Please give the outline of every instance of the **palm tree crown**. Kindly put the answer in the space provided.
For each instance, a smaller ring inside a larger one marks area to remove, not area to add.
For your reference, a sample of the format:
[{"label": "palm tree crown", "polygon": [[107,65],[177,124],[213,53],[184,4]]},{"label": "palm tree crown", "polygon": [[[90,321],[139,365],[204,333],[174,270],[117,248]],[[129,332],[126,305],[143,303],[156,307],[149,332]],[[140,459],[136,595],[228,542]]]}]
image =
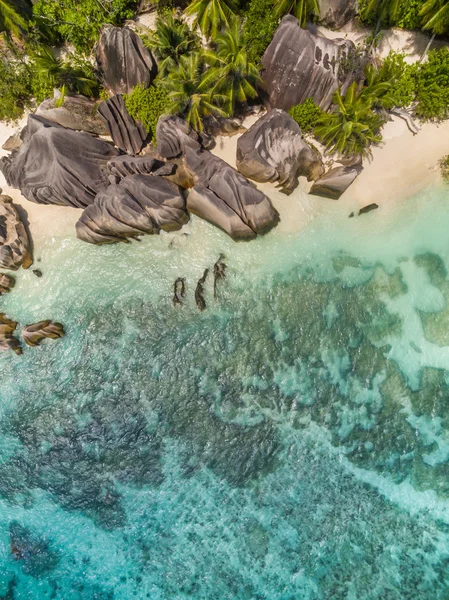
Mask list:
[{"label": "palm tree crown", "polygon": [[288,13],[293,14],[298,20],[301,27],[305,27],[307,20],[309,16],[318,16],[320,12],[319,0],[275,0],[274,2],[277,15],[281,17]]},{"label": "palm tree crown", "polygon": [[401,0],[368,0],[364,13],[365,18],[373,17],[378,19],[379,22],[383,22],[390,23],[395,21],[398,16],[401,3]]},{"label": "palm tree crown", "polygon": [[195,23],[200,29],[203,34],[208,37],[216,37],[221,30],[230,26],[231,20],[235,13],[236,7],[233,0],[193,0],[186,10],[186,14],[196,16]]},{"label": "palm tree crown", "polygon": [[423,28],[432,31],[435,35],[440,35],[447,32],[449,29],[449,0],[427,0],[423,6],[420,13],[423,18]]},{"label": "palm tree crown", "polygon": [[27,20],[19,11],[15,5],[11,0],[0,0],[0,32],[5,33],[8,37],[12,35],[18,38],[28,29],[28,24]]}]

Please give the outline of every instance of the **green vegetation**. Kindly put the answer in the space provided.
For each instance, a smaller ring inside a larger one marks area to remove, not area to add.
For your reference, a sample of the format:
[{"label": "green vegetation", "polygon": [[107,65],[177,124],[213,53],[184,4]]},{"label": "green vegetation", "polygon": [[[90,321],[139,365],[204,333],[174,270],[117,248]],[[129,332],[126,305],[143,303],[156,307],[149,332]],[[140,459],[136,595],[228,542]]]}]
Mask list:
[{"label": "green vegetation", "polygon": [[251,0],[248,9],[243,27],[244,35],[244,41],[248,56],[248,60],[257,65],[260,61],[262,56],[272,39],[279,24],[279,18],[275,11],[273,0]]},{"label": "green vegetation", "polygon": [[420,27],[422,23],[422,17],[420,13],[425,0],[388,0],[385,5],[381,0],[374,1],[370,0],[359,0],[359,13],[363,21],[368,24],[375,26],[395,26],[407,29],[416,29]]},{"label": "green vegetation", "polygon": [[136,120],[141,121],[154,142],[156,134],[156,127],[159,116],[169,113],[169,103],[168,94],[162,86],[157,84],[146,88],[142,85],[136,86],[130,94],[125,96],[125,104],[130,115]]},{"label": "green vegetation", "polygon": [[308,98],[304,103],[295,106],[288,112],[299,125],[302,133],[311,133],[315,128],[319,120],[322,116],[323,112],[315,103],[312,98]]},{"label": "green vegetation", "polygon": [[11,0],[0,0],[0,32],[4,33],[8,39],[13,35],[17,38],[21,37],[28,29],[28,22],[29,12],[26,6]]},{"label": "green vegetation", "polygon": [[446,47],[440,50],[429,51],[427,60],[419,65],[415,73],[416,89],[416,98],[417,102],[416,113],[418,117],[428,120],[434,119],[439,120],[449,117],[449,51]]},{"label": "green vegetation", "polygon": [[236,13],[237,7],[233,0],[194,0],[186,9],[186,15],[195,15],[194,27],[198,26],[203,34],[207,37],[215,38],[219,34],[221,30],[230,27],[232,20]]},{"label": "green vegetation", "polygon": [[29,106],[31,95],[31,90],[29,72],[28,67],[25,62],[19,61],[15,62],[9,61],[0,61],[0,120],[15,120],[21,117],[25,109]]},{"label": "green vegetation", "polygon": [[382,104],[383,108],[389,110],[395,107],[400,108],[405,108],[411,105],[415,98],[416,81],[415,80],[416,67],[412,65],[407,64],[405,60],[405,54],[391,51],[384,61],[378,73],[377,78],[377,82],[388,82],[390,86],[388,98],[384,98]]},{"label": "green vegetation", "polygon": [[159,77],[164,77],[172,69],[178,65],[181,56],[187,55],[200,49],[200,41],[198,35],[190,30],[188,24],[181,20],[178,14],[172,10],[165,12],[158,16],[156,23],[156,29],[147,36],[143,37],[144,44],[151,49],[158,61]]},{"label": "green vegetation", "polygon": [[447,183],[449,183],[449,155],[445,155],[439,162],[440,170],[443,180]]},{"label": "green vegetation", "polygon": [[319,0],[275,0],[275,9],[278,16],[281,17],[288,13],[293,14],[298,20],[301,26],[305,27],[308,19],[319,16],[320,12]]},{"label": "green vegetation", "polygon": [[448,0],[426,0],[420,12],[423,19],[423,29],[430,30],[435,35],[447,33],[449,29],[449,4]]}]

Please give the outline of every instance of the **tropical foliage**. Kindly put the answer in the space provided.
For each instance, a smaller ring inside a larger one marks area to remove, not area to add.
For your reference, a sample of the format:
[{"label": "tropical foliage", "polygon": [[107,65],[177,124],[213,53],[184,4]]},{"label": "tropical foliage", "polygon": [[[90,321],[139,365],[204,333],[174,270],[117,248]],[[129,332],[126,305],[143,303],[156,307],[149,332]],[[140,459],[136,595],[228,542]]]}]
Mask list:
[{"label": "tropical foliage", "polygon": [[202,85],[211,91],[212,96],[219,96],[222,100],[222,106],[227,115],[231,116],[239,106],[246,104],[249,100],[258,97],[257,84],[261,83],[258,67],[249,61],[244,44],[243,35],[237,20],[234,20],[229,28],[215,39],[215,48],[204,52],[203,56],[205,61],[211,68],[207,70],[202,79]]},{"label": "tropical foliage", "polygon": [[415,66],[407,64],[405,60],[405,54],[391,51],[382,64],[378,72],[378,81],[383,82],[388,82],[390,86],[388,92],[388,97],[384,98],[382,104],[385,109],[391,109],[395,107],[402,108],[410,106],[414,100],[416,88],[416,79],[415,75],[417,70]]},{"label": "tropical foliage", "polygon": [[0,120],[14,120],[20,118],[24,111],[29,105],[31,98],[31,90],[29,69],[24,60],[12,61],[0,60]]},{"label": "tropical foliage", "polygon": [[275,0],[275,8],[278,16],[283,16],[288,13],[293,14],[298,20],[302,28],[306,25],[308,18],[313,18],[318,16],[320,12],[319,0]]},{"label": "tropical foliage", "polygon": [[196,33],[192,32],[187,23],[181,20],[178,14],[177,15],[173,10],[164,12],[157,17],[155,30],[143,38],[145,45],[151,49],[158,61],[159,76],[163,77],[172,69],[178,65],[181,56],[189,54],[200,49],[200,41]]},{"label": "tropical foliage", "polygon": [[156,129],[157,122],[160,116],[168,113],[169,109],[169,105],[168,94],[162,86],[156,84],[147,88],[141,85],[136,87],[129,95],[125,95],[125,103],[128,111],[133,118],[142,122],[151,138],[155,141]]},{"label": "tropical foliage", "polygon": [[363,13],[363,18],[374,20],[385,23],[394,23],[398,17],[400,8],[401,0],[367,0]]},{"label": "tropical foliage", "polygon": [[423,28],[431,31],[435,34],[442,34],[449,31],[449,0],[426,0],[420,12],[423,20]]},{"label": "tropical foliage", "polygon": [[427,120],[434,119],[439,120],[449,117],[449,51],[446,47],[445,49],[429,51],[427,60],[419,65],[415,73],[416,97],[417,105],[415,109],[417,116]]},{"label": "tropical foliage", "polygon": [[29,11],[26,10],[26,7],[12,0],[0,0],[0,32],[9,38],[12,36],[18,38],[26,32],[28,28],[28,23]]},{"label": "tropical foliage", "polygon": [[333,97],[335,106],[332,111],[321,116],[315,129],[315,134],[326,146],[330,152],[335,152],[345,156],[361,154],[365,156],[370,154],[370,146],[382,140],[380,130],[385,121],[383,117],[372,110],[375,98],[374,94],[358,92],[358,85],[354,82],[349,88],[344,96],[338,90]]},{"label": "tropical foliage", "polygon": [[246,15],[243,27],[244,35],[244,41],[249,61],[258,65],[263,54],[270,43],[279,24],[279,17],[275,12],[273,0],[251,0]]},{"label": "tropical foliage", "polygon": [[308,98],[304,103],[295,106],[288,112],[298,124],[303,133],[309,133],[313,131],[322,115],[323,111],[317,106],[312,98]]},{"label": "tropical foliage", "polygon": [[237,7],[233,0],[195,0],[186,8],[186,15],[195,15],[194,27],[198,26],[203,34],[207,37],[215,38],[221,30],[230,26],[232,20],[236,13]]}]

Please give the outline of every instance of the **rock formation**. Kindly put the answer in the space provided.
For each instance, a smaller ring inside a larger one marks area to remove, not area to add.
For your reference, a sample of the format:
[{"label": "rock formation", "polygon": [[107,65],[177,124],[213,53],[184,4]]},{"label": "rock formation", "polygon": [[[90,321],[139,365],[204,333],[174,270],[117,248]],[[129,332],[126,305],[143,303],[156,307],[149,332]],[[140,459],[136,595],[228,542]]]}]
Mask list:
[{"label": "rock formation", "polygon": [[244,177],[224,161],[205,150],[201,151],[189,146],[185,146],[185,160],[187,169],[191,172],[195,183],[194,187],[189,193],[187,201],[187,207],[189,211],[219,227],[236,240],[249,239],[266,232],[277,224],[279,217],[277,212],[273,207],[269,199]]},{"label": "rock formation", "polygon": [[148,86],[157,73],[156,62],[152,54],[143,44],[139,36],[128,28],[121,28],[108,25],[102,31],[96,50],[97,63],[102,74],[105,86],[115,94],[121,94],[130,93],[136,85],[141,84]]},{"label": "rock formation", "polygon": [[187,122],[178,116],[161,116],[158,121],[156,130],[157,148],[157,152],[160,157],[164,159],[169,159],[177,157],[184,151],[186,146],[190,146],[196,149],[201,149],[201,141],[197,132],[193,130]]},{"label": "rock formation", "polygon": [[13,288],[15,284],[15,280],[12,276],[1,273],[0,274],[0,295],[3,294],[9,293],[12,288]]},{"label": "rock formation", "polygon": [[197,306],[200,311],[204,311],[206,307],[206,303],[204,299],[204,285],[206,281],[209,271],[209,269],[205,269],[202,277],[198,281],[195,291],[195,299]]},{"label": "rock formation", "polygon": [[309,181],[318,179],[324,174],[324,168],[320,155],[307,144],[302,138],[300,127],[287,112],[277,109],[273,109],[260,118],[249,130],[240,137],[237,143],[237,167],[240,173],[249,178],[259,182],[278,182],[279,186],[287,193],[291,193],[298,184],[298,176],[306,176]]},{"label": "rock formation", "polygon": [[214,299],[217,300],[218,296],[218,282],[225,279],[227,266],[224,262],[225,256],[221,253],[217,261],[214,265]]},{"label": "rock formation", "polygon": [[167,176],[173,174],[176,169],[176,165],[172,164],[165,164],[164,162],[150,156],[142,156],[136,157],[124,156],[120,156],[110,160],[107,166],[109,173],[114,177],[120,179],[133,174],[147,175],[152,174]]},{"label": "rock formation", "polygon": [[67,129],[40,117],[30,115],[24,137],[25,141],[18,151],[0,160],[0,167],[9,185],[20,190],[28,200],[38,203],[84,207],[92,203],[97,193],[107,187],[109,183],[106,166],[108,161],[119,154],[113,146],[88,134]]},{"label": "rock formation", "polygon": [[12,135],[11,135],[2,146],[2,149],[9,152],[16,150],[22,145],[23,141],[21,137],[20,133],[16,133]]},{"label": "rock formation", "polygon": [[186,209],[184,195],[179,187],[159,176],[131,175],[121,180],[120,184],[110,186],[104,191],[97,195],[94,203],[85,210],[76,225],[76,229],[78,238],[89,243],[97,244],[114,243],[147,234],[157,233],[162,229],[167,232],[180,229],[189,219]]},{"label": "rock formation", "polygon": [[61,106],[56,105],[57,99],[48,99],[42,102],[37,109],[35,114],[41,117],[67,128],[75,130],[82,131],[96,135],[108,135],[108,130],[97,111],[97,103],[83,96],[66,96]]},{"label": "rock formation", "polygon": [[178,306],[182,305],[185,297],[186,291],[186,287],[185,278],[178,277],[175,281],[173,290],[174,294],[173,295],[173,305]]},{"label": "rock formation", "polygon": [[17,327],[17,323],[9,319],[2,313],[0,313],[0,351],[12,350],[18,355],[22,354],[22,349],[20,345],[19,340],[13,335]]},{"label": "rock formation", "polygon": [[332,199],[339,199],[343,193],[347,190],[354,181],[363,170],[363,166],[359,165],[355,165],[351,166],[342,166],[333,168],[325,174],[322,178],[315,182],[310,191],[311,194]]},{"label": "rock formation", "polygon": [[343,93],[358,75],[353,68],[349,69],[342,68],[342,64],[356,51],[353,42],[342,40],[331,40],[323,36],[319,36],[301,28],[296,18],[288,14],[282,20],[270,44],[263,55],[262,62],[263,68],[262,75],[267,95],[267,102],[270,108],[279,108],[287,111],[292,107],[311,97],[324,111],[328,109],[332,101],[333,94],[341,86]]},{"label": "rock formation", "polygon": [[22,336],[27,345],[32,347],[37,346],[45,339],[59,339],[65,335],[64,328],[62,324],[48,320],[44,320],[34,324],[25,326],[22,331]]},{"label": "rock formation", "polygon": [[29,268],[33,262],[29,238],[18,212],[9,196],[0,195],[0,268],[12,270],[18,270],[21,266],[25,269]]},{"label": "rock formation", "polygon": [[127,111],[124,99],[122,95],[117,95],[101,103],[98,108],[98,112],[104,123],[115,145],[120,149],[131,155],[138,154],[144,146],[149,135],[140,121],[136,122]]},{"label": "rock formation", "polygon": [[339,29],[342,27],[356,16],[358,12],[358,4],[357,0],[320,0],[320,22],[327,27],[333,29]]}]

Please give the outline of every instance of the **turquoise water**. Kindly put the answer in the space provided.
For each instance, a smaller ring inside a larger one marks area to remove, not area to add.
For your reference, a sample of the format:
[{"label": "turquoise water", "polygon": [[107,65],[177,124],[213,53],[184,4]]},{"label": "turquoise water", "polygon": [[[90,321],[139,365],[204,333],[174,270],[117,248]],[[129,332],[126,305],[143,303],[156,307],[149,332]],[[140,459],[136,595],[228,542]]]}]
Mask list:
[{"label": "turquoise water", "polygon": [[[37,255],[43,278],[21,272],[15,291],[1,300],[1,310],[24,325],[47,317],[64,323],[68,334],[63,340],[25,349],[23,356],[0,354],[0,598],[18,599],[261,599],[280,600],[449,599],[449,207],[447,190],[435,189],[390,210],[385,209],[350,220],[336,203],[322,201],[323,211],[301,234],[274,232],[249,244],[235,244],[208,224],[195,219],[186,233],[146,238],[140,243],[99,248],[56,236]],[[211,278],[206,285],[207,311],[198,313],[193,298],[195,282],[223,251],[229,275],[219,288],[219,301],[214,304]],[[179,275],[187,278],[189,300],[181,309],[171,306],[172,284]]]}]

